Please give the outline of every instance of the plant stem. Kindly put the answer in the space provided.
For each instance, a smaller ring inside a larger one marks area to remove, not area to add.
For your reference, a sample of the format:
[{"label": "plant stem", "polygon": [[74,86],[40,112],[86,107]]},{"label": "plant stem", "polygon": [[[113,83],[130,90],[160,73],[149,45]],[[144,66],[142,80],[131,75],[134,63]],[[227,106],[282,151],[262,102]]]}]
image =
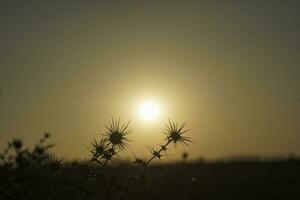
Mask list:
[{"label": "plant stem", "polygon": [[[172,140],[169,139],[166,144],[161,146],[160,150],[158,152],[159,155],[161,152],[162,151],[165,149],[166,149],[166,148],[170,143]],[[153,155],[145,164],[146,167],[156,156],[157,155]]]}]

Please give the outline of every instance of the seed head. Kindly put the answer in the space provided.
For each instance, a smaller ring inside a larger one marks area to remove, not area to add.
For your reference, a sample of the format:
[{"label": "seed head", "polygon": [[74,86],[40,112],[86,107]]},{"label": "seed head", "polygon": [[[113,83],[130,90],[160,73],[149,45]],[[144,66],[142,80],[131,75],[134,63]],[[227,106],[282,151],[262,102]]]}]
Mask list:
[{"label": "seed head", "polygon": [[13,139],[12,144],[13,147],[18,150],[22,148],[23,144],[22,140],[18,139]]},{"label": "seed head", "polygon": [[50,137],[50,134],[47,132],[44,133],[44,138],[46,139]]},{"label": "seed head", "polygon": [[166,126],[166,129],[164,133],[166,134],[166,139],[169,141],[174,142],[172,143],[176,146],[179,143],[183,144],[188,145],[189,142],[192,142],[189,137],[185,136],[182,135],[190,130],[188,129],[184,130],[185,124],[183,124],[180,126],[178,126],[178,123],[172,122],[168,119],[168,124],[164,125]]},{"label": "seed head", "polygon": [[126,136],[132,132],[132,130],[127,128],[130,122],[129,120],[127,123],[122,124],[120,123],[120,119],[112,119],[108,126],[106,126],[105,137],[110,145],[114,147],[116,147],[122,150],[127,146],[127,142],[130,140]]}]

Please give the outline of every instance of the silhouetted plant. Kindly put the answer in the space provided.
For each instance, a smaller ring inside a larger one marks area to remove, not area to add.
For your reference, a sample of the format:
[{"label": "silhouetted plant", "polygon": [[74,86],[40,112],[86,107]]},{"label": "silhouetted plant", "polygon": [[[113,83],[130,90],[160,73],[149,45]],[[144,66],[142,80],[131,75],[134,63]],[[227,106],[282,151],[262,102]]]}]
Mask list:
[{"label": "silhouetted plant", "polygon": [[[188,145],[188,143],[192,142],[190,138],[184,135],[185,133],[189,131],[189,129],[184,129],[185,125],[186,124],[180,124],[182,125],[178,126],[178,122],[172,122],[169,118],[167,124],[165,124],[166,127],[164,132],[163,132],[166,136],[166,143],[160,146],[161,147],[157,150],[156,150],[153,148],[148,148],[150,152],[152,155],[152,157],[144,163],[142,163],[145,166],[147,166],[152,160],[156,158],[161,159],[161,158],[163,155],[162,153],[166,152],[168,149],[167,147],[172,143],[173,143],[175,147],[175,149],[178,143]],[[135,163],[141,163],[138,158],[137,157]]]},{"label": "silhouetted plant", "polygon": [[109,145],[111,146],[111,149],[117,149],[124,150],[125,148],[128,144],[129,139],[127,137],[128,134],[132,132],[132,130],[128,129],[128,128],[130,121],[129,121],[126,123],[122,124],[120,123],[120,119],[112,119],[108,126],[106,126],[105,136],[105,140],[107,140]]},{"label": "silhouetted plant", "polygon": [[140,166],[138,172],[134,167],[134,173],[126,175],[121,170],[128,170],[128,166],[122,169],[121,165],[116,167],[108,167],[108,163],[122,151],[125,151],[129,145],[129,134],[133,131],[129,127],[129,121],[125,123],[121,123],[120,119],[112,119],[105,127],[105,131],[99,138],[92,141],[89,150],[91,153],[91,158],[87,160],[72,162],[68,162],[48,152],[54,145],[47,143],[50,136],[49,132],[44,135],[33,148],[26,147],[21,139],[14,139],[8,143],[2,155],[0,153],[0,199],[39,199],[47,195],[51,199],[149,199],[148,196],[151,191],[146,188],[152,184],[152,178],[146,169],[150,162],[156,158],[160,159],[161,157],[165,156],[170,144],[187,144],[192,141],[183,134],[189,130],[184,130],[184,125],[178,126],[178,124],[169,120],[164,132],[166,136],[166,142],[157,149],[149,147],[151,154],[149,159],[139,158],[135,156],[132,163]]},{"label": "silhouetted plant", "polygon": [[[127,136],[132,132],[132,129],[129,129],[129,121],[126,123],[121,123],[119,119],[115,119],[113,118],[108,125],[105,125],[106,128],[105,133],[98,141],[94,139],[91,144],[91,148],[89,150],[92,154],[90,162],[95,162],[100,164],[106,166],[107,162],[111,160],[113,156],[117,155],[119,151],[125,150],[128,145],[128,141],[130,141]],[[166,136],[166,143],[160,146],[161,147],[157,150],[151,147],[148,148],[152,155],[152,157],[147,160],[139,158],[135,156],[133,164],[138,164],[143,166],[147,166],[153,159],[158,158],[160,159],[163,155],[168,149],[167,147],[173,142],[175,149],[178,143],[188,145],[188,143],[192,142],[190,138],[184,135],[190,129],[184,129],[185,124],[178,125],[178,122],[172,122],[169,118],[164,132]]]},{"label": "silhouetted plant", "polygon": [[48,163],[47,163],[50,170],[54,172],[58,172],[63,166],[63,159],[59,158],[53,154],[53,155],[48,157]]},{"label": "silhouetted plant", "polygon": [[105,126],[106,130],[105,129],[105,134],[103,134],[99,141],[98,141],[94,139],[89,150],[91,152],[92,156],[92,157],[89,162],[95,162],[100,164],[104,166],[106,166],[108,161],[111,161],[112,157],[116,155],[121,151],[125,150],[127,146],[129,141],[130,141],[127,136],[132,132],[132,130],[128,128],[130,121],[126,123],[122,123],[121,124],[120,119],[115,119],[113,118],[109,123],[109,124]]},{"label": "silhouetted plant", "polygon": [[31,166],[38,164],[45,164],[49,156],[48,151],[51,148],[55,145],[51,144],[47,144],[46,141],[50,136],[50,134],[49,133],[45,133],[43,137],[39,141],[32,149],[25,147],[24,146],[23,141],[20,139],[14,139],[8,143],[7,147],[5,148],[3,154],[0,155],[1,161],[0,165],[3,166],[15,168],[19,168]]}]

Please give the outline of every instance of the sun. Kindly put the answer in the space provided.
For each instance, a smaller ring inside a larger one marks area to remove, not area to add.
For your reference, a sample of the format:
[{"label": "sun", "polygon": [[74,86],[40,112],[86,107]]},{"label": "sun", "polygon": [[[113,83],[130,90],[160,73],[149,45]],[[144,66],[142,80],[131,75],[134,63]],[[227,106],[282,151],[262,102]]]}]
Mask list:
[{"label": "sun", "polygon": [[139,109],[139,114],[142,119],[149,121],[151,121],[155,119],[159,116],[160,110],[159,106],[155,103],[151,101],[147,101],[142,104],[141,105]]}]

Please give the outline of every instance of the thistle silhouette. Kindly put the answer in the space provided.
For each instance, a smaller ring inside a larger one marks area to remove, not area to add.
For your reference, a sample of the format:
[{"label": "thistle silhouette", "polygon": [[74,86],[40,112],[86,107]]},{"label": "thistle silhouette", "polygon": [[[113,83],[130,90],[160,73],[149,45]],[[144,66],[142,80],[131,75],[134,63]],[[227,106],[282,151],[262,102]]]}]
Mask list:
[{"label": "thistle silhouette", "polygon": [[[112,119],[105,127],[104,133],[100,135],[102,137],[92,140],[89,149],[91,156],[89,160],[69,162],[52,154],[47,151],[55,145],[47,144],[50,137],[50,133],[45,133],[32,148],[27,148],[21,139],[14,139],[9,142],[3,153],[0,154],[0,173],[1,177],[0,184],[0,198],[13,199],[16,195],[24,197],[25,192],[29,199],[32,199],[30,195],[35,194],[44,194],[47,190],[47,195],[52,194],[51,199],[58,199],[53,191],[60,191],[65,190],[69,199],[90,199],[96,197],[98,191],[101,191],[101,198],[110,199],[116,195],[122,194],[137,197],[135,199],[140,199],[139,187],[141,189],[152,181],[152,177],[147,173],[146,168],[150,162],[156,158],[160,159],[165,156],[171,145],[188,144],[192,141],[185,134],[188,130],[184,130],[184,124],[180,125],[168,119],[164,132],[166,142],[156,148],[148,147],[151,154],[150,159],[139,158],[134,155],[134,160],[132,164],[139,165],[138,169],[134,168],[134,175],[121,176],[123,170],[127,171],[130,168],[108,168],[109,162],[122,151],[127,149],[130,140],[128,136],[132,131],[129,127],[129,121],[125,123],[121,123],[120,119]],[[97,187],[95,192],[91,189],[91,185]],[[103,170],[99,170],[98,164],[104,167]],[[139,189],[134,191],[131,186],[137,187]],[[40,188],[31,193],[32,188]]]},{"label": "thistle silhouette", "polygon": [[112,148],[116,147],[119,149],[124,150],[125,148],[128,144],[129,138],[128,140],[127,135],[131,133],[132,131],[133,130],[129,129],[128,128],[130,121],[129,121],[126,123],[122,124],[120,123],[120,119],[112,119],[108,126],[106,126],[105,137],[108,142],[108,144],[112,146]]},{"label": "thistle silhouette", "polygon": [[[125,150],[128,145],[129,140],[128,136],[132,131],[132,129],[129,129],[129,125],[130,121],[123,123],[120,122],[120,119],[116,119],[112,118],[108,125],[105,125],[105,132],[99,140],[92,140],[91,146],[89,150],[92,155],[89,162],[94,162],[106,166],[109,160],[110,162],[115,155],[116,155],[121,151]],[[188,145],[188,143],[192,142],[190,138],[184,135],[190,129],[184,129],[185,125],[184,123],[179,126],[177,122],[172,122],[169,118],[168,121],[165,125],[165,129],[163,132],[166,136],[166,143],[162,144],[159,149],[155,149],[150,147],[148,148],[152,156],[151,158],[147,160],[139,158],[134,155],[134,161],[131,163],[141,165],[145,167],[153,160],[156,158],[160,159],[164,156],[163,153],[167,152],[169,144],[173,143],[176,149],[178,144]]]},{"label": "thistle silhouette", "polygon": [[185,125],[184,123],[179,126],[178,123],[179,122],[172,122],[169,118],[167,124],[165,124],[165,131],[163,132],[166,136],[166,143],[162,145],[160,145],[160,149],[159,150],[155,150],[155,149],[150,147],[148,148],[152,156],[149,160],[145,161],[142,162],[142,159],[138,158],[135,157],[135,161],[132,163],[141,164],[145,167],[146,166],[153,160],[156,158],[161,159],[162,156],[166,156],[161,154],[169,149],[167,148],[172,142],[174,145],[176,149],[178,143],[182,144],[187,145],[193,141],[188,137],[183,135],[191,129],[184,129]]},{"label": "thistle silhouette", "polygon": [[91,147],[89,150],[92,155],[90,162],[95,162],[101,164],[101,165],[106,166],[108,162],[112,160],[112,157],[118,154],[118,152],[125,150],[125,149],[128,145],[129,140],[127,136],[133,131],[127,127],[129,127],[130,120],[126,123],[122,123],[121,124],[120,119],[116,119],[112,118],[108,125],[105,125],[106,130],[103,136],[100,140],[100,141],[95,140],[91,143]]}]

